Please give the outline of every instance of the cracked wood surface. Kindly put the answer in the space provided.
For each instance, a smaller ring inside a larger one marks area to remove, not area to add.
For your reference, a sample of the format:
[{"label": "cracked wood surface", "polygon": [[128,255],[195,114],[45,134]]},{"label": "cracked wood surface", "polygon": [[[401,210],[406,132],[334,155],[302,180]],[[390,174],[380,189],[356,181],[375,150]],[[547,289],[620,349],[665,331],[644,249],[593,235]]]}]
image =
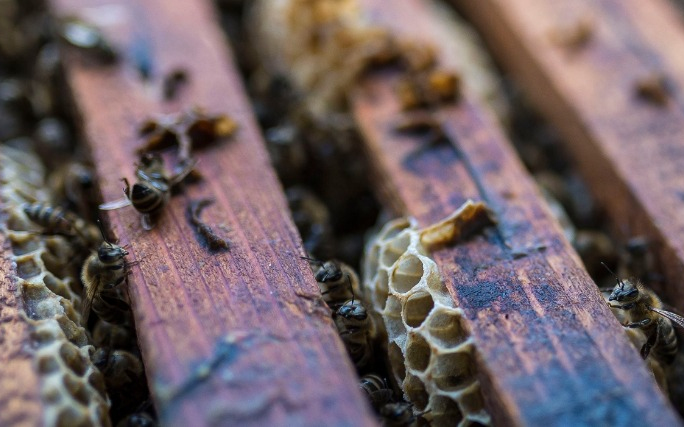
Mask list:
[{"label": "cracked wood surface", "polygon": [[[29,326],[22,312],[21,302],[17,297],[16,280],[12,278],[16,273],[16,267],[9,258],[11,254],[11,246],[5,234],[0,231],[0,378],[2,382],[0,389],[0,425],[25,426],[33,426],[42,424],[42,405],[40,401],[40,393],[39,380],[33,360],[30,354]],[[5,215],[0,212],[0,219],[3,224],[6,220]],[[2,200],[0,200],[0,211],[1,211]]]},{"label": "cracked wood surface", "polygon": [[[684,287],[680,284],[684,273],[684,169],[684,150],[682,144],[684,133],[684,63],[681,52],[684,47],[684,23],[681,13],[668,1],[611,0],[591,1],[490,0],[478,2],[451,0],[455,5],[477,25],[504,66],[508,68],[538,108],[564,136],[567,149],[575,158],[596,197],[609,214],[617,232],[626,238],[639,235],[647,237],[666,277],[664,285],[653,285],[673,307],[684,311]],[[586,34],[580,44],[576,35],[563,44],[553,39],[556,34],[578,34],[578,30]]]},{"label": "cracked wood surface", "polygon": [[[402,117],[395,91],[398,74],[388,71],[366,77],[350,98],[358,125],[367,141],[366,147],[375,168],[381,195],[387,205],[416,218],[422,227],[450,214],[469,198],[485,201],[496,214],[499,225],[465,243],[436,251],[434,255],[454,300],[464,310],[468,328],[474,337],[483,393],[495,423],[502,425],[676,425],[680,422],[599,293],[543,201],[541,196],[492,117],[466,94],[460,103],[435,109],[432,113],[449,139],[432,145],[418,135],[400,134],[393,130]],[[440,44],[440,33],[424,4],[417,0],[388,3],[378,0],[363,0],[365,10],[376,22],[393,27],[399,34]],[[442,50],[440,58],[444,65],[458,69],[459,59]]]},{"label": "cracked wood surface", "polygon": [[[299,257],[305,253],[300,238],[290,218],[282,190],[273,171],[238,74],[208,1],[118,1],[52,0],[57,16],[78,15],[98,23],[122,57],[116,66],[98,66],[75,52],[68,52],[65,69],[88,148],[91,152],[104,201],[121,198],[121,177],[134,177],[137,126],[153,114],[176,111],[197,105],[213,113],[228,113],[240,126],[235,136],[196,153],[203,182],[185,185],[180,194],[173,197],[152,232],[143,231],[139,214],[130,207],[101,214],[121,244],[130,245],[129,261],[139,261],[131,269],[128,285],[138,336],[153,398],[163,425],[372,425],[376,423],[357,385],[357,377],[333,325],[307,262]],[[214,254],[200,245],[185,213],[189,202],[209,197],[216,201],[202,212],[202,218],[231,240],[230,250]],[[187,71],[188,83],[175,101],[164,103],[160,91],[162,77],[179,68]],[[145,82],[139,75],[142,67],[151,75]]]}]

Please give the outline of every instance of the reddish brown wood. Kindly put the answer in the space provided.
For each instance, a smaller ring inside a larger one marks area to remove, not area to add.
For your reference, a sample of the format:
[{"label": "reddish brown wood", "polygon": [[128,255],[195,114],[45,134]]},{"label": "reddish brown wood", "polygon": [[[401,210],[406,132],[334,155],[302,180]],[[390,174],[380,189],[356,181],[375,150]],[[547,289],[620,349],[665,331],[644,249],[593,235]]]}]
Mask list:
[{"label": "reddish brown wood", "polygon": [[[16,281],[12,278],[16,275],[16,266],[12,265],[10,258],[11,254],[11,246],[5,234],[0,231],[0,384],[0,425],[33,426],[41,424],[43,416],[40,395],[39,381],[30,350],[29,328],[26,318],[22,316],[21,301],[17,299]],[[7,222],[4,214],[0,214],[0,229]],[[4,201],[0,201],[0,213]]]},{"label": "reddish brown wood", "polygon": [[[684,96],[684,62],[680,53],[684,47],[684,27],[678,13],[668,1],[571,1],[549,2],[529,0],[469,2],[453,0],[455,4],[479,27],[504,65],[510,70],[542,112],[564,135],[567,147],[590,184],[595,195],[609,213],[617,231],[625,236],[644,235],[649,239],[667,279],[661,292],[673,306],[684,311],[684,286],[680,286],[684,271],[684,179],[684,152],[681,141],[684,136]],[[579,22],[585,22],[591,30],[586,42],[575,48],[554,42],[552,35],[560,29],[577,27]],[[660,105],[654,97],[639,95],[637,87],[652,78],[665,78],[665,105]]]},{"label": "reddish brown wood", "polygon": [[[431,147],[419,137],[396,133],[393,129],[402,116],[395,90],[397,73],[387,72],[367,77],[352,95],[353,112],[367,141],[367,148],[379,176],[390,181],[381,185],[406,206],[405,213],[417,218],[420,225],[427,225],[450,214],[467,199],[484,200],[496,214],[498,224],[492,233],[482,235],[462,244],[436,251],[434,255],[454,300],[465,311],[468,326],[475,340],[484,395],[496,423],[506,425],[677,425],[679,421],[596,288],[507,141],[493,119],[466,94],[461,103],[436,109],[433,113],[451,142]],[[441,47],[434,20],[429,17],[425,2],[414,0],[388,3],[378,0],[365,0],[368,15],[405,36],[426,40]],[[457,66],[459,60],[443,50],[441,58],[446,65]]]},{"label": "reddish brown wood", "polygon": [[[131,268],[128,284],[141,349],[156,406],[163,425],[374,425],[374,420],[356,384],[356,377],[305,259],[300,237],[293,226],[280,186],[274,174],[238,74],[228,54],[208,1],[154,0],[142,2],[131,0],[110,1],[54,0],[57,15],[96,13],[107,14],[110,23],[101,27],[124,56],[117,66],[103,67],[85,63],[78,55],[69,56],[66,66],[67,76],[106,202],[121,198],[121,176],[133,177],[137,126],[150,115],[199,105],[214,113],[228,113],[240,126],[235,137],[197,153],[203,182],[186,186],[182,194],[172,199],[153,231],[143,232],[139,216],[131,207],[104,214],[121,244],[130,244],[130,259],[140,262]],[[229,252],[211,253],[199,244],[185,214],[189,201],[210,197],[216,201],[202,212],[203,221],[222,226],[232,243]],[[179,100],[165,105],[158,90],[164,76],[180,66],[187,71],[189,81]],[[134,66],[134,51],[147,53],[153,75],[143,83]]]}]

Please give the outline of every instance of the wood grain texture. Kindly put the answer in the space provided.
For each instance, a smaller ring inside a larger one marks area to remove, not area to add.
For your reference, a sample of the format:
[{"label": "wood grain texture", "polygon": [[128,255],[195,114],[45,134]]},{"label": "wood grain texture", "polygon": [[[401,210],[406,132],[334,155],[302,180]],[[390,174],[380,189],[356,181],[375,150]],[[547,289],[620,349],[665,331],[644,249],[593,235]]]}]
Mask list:
[{"label": "wood grain texture", "polygon": [[[680,13],[668,1],[569,1],[549,2],[530,0],[472,2],[453,0],[454,4],[476,23],[504,66],[508,68],[538,108],[563,134],[568,151],[575,157],[579,168],[590,184],[596,197],[609,213],[618,233],[626,237],[642,235],[648,238],[667,279],[659,291],[672,306],[684,311],[684,287],[681,283],[684,272],[684,159],[682,141],[684,134],[684,61],[680,52],[684,47],[684,27]],[[589,25],[591,37],[581,46],[573,47],[555,43],[552,36],[560,30],[576,28],[580,21]],[[661,105],[638,95],[637,85],[654,77],[664,78],[665,104]]]},{"label": "wood grain texture", "polygon": [[[38,375],[30,351],[29,326],[22,312],[21,301],[18,297],[16,282],[12,276],[16,276],[16,266],[10,261],[11,251],[11,246],[5,234],[0,231],[0,396],[0,425],[25,426],[36,426],[42,423],[43,416]],[[4,224],[7,219],[2,210],[3,201],[0,199],[0,224]]]},{"label": "wood grain texture", "polygon": [[[382,184],[384,196],[401,200],[390,204],[407,206],[404,214],[414,216],[423,227],[455,211],[467,199],[484,200],[495,213],[499,222],[496,228],[463,244],[436,251],[434,255],[454,300],[465,312],[467,324],[475,340],[483,393],[497,425],[676,425],[680,422],[607,306],[543,201],[538,191],[495,122],[485,109],[473,103],[467,94],[459,104],[435,109],[432,114],[442,125],[449,141],[432,147],[421,137],[395,133],[394,128],[402,117],[395,91],[397,75],[389,71],[367,77],[352,95],[353,112],[367,142],[367,149],[379,176],[391,182]],[[379,0],[363,0],[367,14],[377,22],[394,27],[397,32],[415,39],[427,40],[441,47],[440,33],[424,2],[410,0],[388,4]],[[441,48],[441,59],[444,65],[458,69],[458,58]]]},{"label": "wood grain texture", "polygon": [[[374,425],[374,419],[357,386],[357,379],[306,261],[299,258],[305,253],[268,157],[237,71],[228,52],[208,1],[117,1],[53,0],[58,15],[106,16],[101,27],[123,56],[116,66],[105,67],[86,63],[80,55],[69,54],[65,68],[87,144],[91,152],[105,202],[122,197],[120,177],[133,177],[137,127],[148,116],[198,105],[213,113],[227,113],[238,122],[239,130],[233,138],[196,153],[204,181],[185,186],[181,194],[172,198],[155,228],[148,233],[142,230],[140,217],[131,207],[103,214],[120,243],[130,245],[130,259],[140,263],[132,267],[128,283],[139,341],[151,389],[162,424],[182,426],[249,425]],[[200,245],[185,213],[189,201],[203,198],[216,199],[202,214],[202,219],[231,240],[230,250],[215,254]],[[187,71],[189,82],[178,101],[163,103],[159,90],[163,76],[179,67]],[[136,62],[150,67],[151,77],[144,83],[136,69]]]}]

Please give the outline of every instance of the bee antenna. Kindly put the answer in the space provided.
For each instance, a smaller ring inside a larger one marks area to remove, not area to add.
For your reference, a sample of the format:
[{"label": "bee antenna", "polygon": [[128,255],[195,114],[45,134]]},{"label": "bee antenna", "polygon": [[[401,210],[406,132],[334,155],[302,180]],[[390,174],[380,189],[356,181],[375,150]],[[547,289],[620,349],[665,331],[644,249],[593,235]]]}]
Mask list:
[{"label": "bee antenna", "polygon": [[617,283],[621,285],[621,287],[624,287],[624,282],[621,280],[620,279],[604,262],[601,262],[601,266],[602,264],[606,270],[613,275],[616,279]]},{"label": "bee antenna", "polygon": [[319,265],[323,265],[324,263],[320,260],[310,257],[304,256],[300,256],[300,258],[317,264]]},{"label": "bee antenna", "polygon": [[100,219],[97,219],[97,224],[103,238],[103,239],[106,243],[110,243],[107,238],[105,234],[104,228]]}]

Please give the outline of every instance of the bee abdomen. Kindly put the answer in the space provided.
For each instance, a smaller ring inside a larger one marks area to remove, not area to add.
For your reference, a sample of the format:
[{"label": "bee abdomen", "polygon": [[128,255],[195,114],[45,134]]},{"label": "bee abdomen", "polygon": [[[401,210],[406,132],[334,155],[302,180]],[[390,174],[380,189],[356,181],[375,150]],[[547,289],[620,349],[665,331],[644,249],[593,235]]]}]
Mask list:
[{"label": "bee abdomen", "polygon": [[38,203],[26,204],[24,205],[23,210],[27,217],[33,222],[51,231],[67,232],[71,231],[71,226],[66,217],[68,214],[61,209],[42,202],[36,202]]},{"label": "bee abdomen", "polygon": [[672,325],[669,320],[664,319],[659,326],[659,335],[657,343],[654,349],[653,348],[654,355],[658,360],[665,364],[672,364],[678,351],[678,344],[676,334]]},{"label": "bee abdomen", "polygon": [[164,194],[159,190],[151,186],[137,183],[132,187],[131,198],[131,202],[136,210],[142,213],[151,213],[156,211],[163,206],[165,199]]},{"label": "bee abdomen", "polygon": [[377,375],[373,374],[369,374],[364,376],[360,379],[359,386],[362,389],[370,396],[375,392],[386,388],[385,383],[382,378]]}]

